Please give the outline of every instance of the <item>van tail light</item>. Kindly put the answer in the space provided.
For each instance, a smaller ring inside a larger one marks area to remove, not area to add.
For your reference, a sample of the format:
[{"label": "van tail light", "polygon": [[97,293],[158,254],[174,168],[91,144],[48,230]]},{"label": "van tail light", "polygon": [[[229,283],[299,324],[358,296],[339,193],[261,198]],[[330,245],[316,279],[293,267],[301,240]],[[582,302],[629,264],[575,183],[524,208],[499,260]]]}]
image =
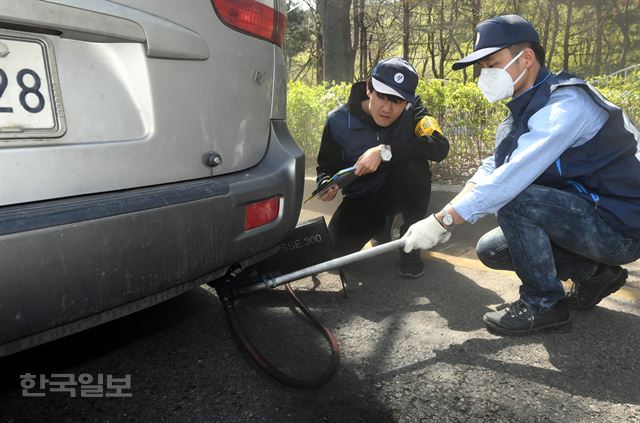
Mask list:
[{"label": "van tail light", "polygon": [[280,197],[276,196],[268,199],[248,204],[245,207],[245,219],[244,230],[246,231],[265,225],[274,221],[278,217],[279,213]]},{"label": "van tail light", "polygon": [[219,18],[226,24],[235,29],[248,34],[271,42],[281,47],[283,46],[286,27],[286,14],[277,10],[278,0],[275,1],[275,8],[264,4],[264,1],[252,0],[210,0]]}]

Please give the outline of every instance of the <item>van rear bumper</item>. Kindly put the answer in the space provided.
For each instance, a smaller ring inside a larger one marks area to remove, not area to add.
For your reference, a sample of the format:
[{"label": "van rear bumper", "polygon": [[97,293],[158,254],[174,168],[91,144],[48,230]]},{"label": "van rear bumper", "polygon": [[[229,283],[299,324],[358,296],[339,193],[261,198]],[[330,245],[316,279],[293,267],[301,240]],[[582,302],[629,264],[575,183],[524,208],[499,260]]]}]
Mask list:
[{"label": "van rear bumper", "polygon": [[[302,203],[304,172],[304,155],[288,131],[285,121],[272,121],[269,145],[264,158],[258,165],[241,172],[193,181],[0,208],[0,357],[39,344],[97,325],[163,301],[194,287],[222,276],[231,264],[249,264],[267,256],[295,228]],[[244,205],[275,196],[281,196],[280,213],[275,222],[244,232]]]}]

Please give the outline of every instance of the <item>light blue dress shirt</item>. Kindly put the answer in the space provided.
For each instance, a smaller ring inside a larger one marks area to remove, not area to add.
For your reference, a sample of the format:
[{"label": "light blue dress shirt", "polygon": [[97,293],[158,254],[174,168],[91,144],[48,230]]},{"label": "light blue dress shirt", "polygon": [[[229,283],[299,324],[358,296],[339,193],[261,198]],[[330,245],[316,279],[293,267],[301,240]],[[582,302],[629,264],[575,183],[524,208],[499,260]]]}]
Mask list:
[{"label": "light blue dress shirt", "polygon": [[[495,213],[531,184],[569,148],[575,148],[591,140],[608,120],[608,113],[596,104],[581,87],[563,87],[552,92],[548,103],[531,117],[528,122],[529,131],[518,138],[518,145],[502,166],[496,168],[493,156],[485,159],[469,182],[475,183],[474,188],[452,203],[453,208],[465,221],[474,223],[480,218],[488,214]],[[501,132],[508,129],[502,125],[498,129],[496,139],[503,139]]]}]

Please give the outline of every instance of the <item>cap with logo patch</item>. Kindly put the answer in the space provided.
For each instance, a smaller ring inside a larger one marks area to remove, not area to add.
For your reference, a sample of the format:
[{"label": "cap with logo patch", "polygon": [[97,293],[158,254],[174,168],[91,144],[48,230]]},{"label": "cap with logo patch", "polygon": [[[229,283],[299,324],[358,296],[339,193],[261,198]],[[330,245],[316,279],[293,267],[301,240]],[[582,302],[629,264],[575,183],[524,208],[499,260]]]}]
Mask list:
[{"label": "cap with logo patch", "polygon": [[474,52],[455,63],[452,67],[453,70],[458,70],[470,65],[506,47],[516,44],[528,42],[532,42],[539,43],[539,36],[532,24],[520,16],[516,15],[504,15],[480,22],[476,27],[476,38],[474,48]]},{"label": "cap with logo patch", "polygon": [[371,75],[373,88],[379,93],[397,96],[411,103],[415,102],[415,92],[418,81],[418,76],[414,68],[404,59],[396,57],[380,61],[373,69]]}]

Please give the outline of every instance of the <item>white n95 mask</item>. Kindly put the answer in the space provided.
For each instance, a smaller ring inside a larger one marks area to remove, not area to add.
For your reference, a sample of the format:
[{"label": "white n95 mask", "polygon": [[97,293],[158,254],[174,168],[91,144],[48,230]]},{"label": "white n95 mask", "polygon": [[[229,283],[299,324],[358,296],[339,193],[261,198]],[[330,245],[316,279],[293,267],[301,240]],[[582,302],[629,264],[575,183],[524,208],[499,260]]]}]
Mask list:
[{"label": "white n95 mask", "polygon": [[517,55],[503,68],[482,68],[481,71],[478,82],[478,86],[488,101],[492,103],[504,99],[511,97],[513,95],[514,85],[523,77],[526,72],[526,69],[513,81],[510,74],[505,70],[523,54],[524,50]]}]

